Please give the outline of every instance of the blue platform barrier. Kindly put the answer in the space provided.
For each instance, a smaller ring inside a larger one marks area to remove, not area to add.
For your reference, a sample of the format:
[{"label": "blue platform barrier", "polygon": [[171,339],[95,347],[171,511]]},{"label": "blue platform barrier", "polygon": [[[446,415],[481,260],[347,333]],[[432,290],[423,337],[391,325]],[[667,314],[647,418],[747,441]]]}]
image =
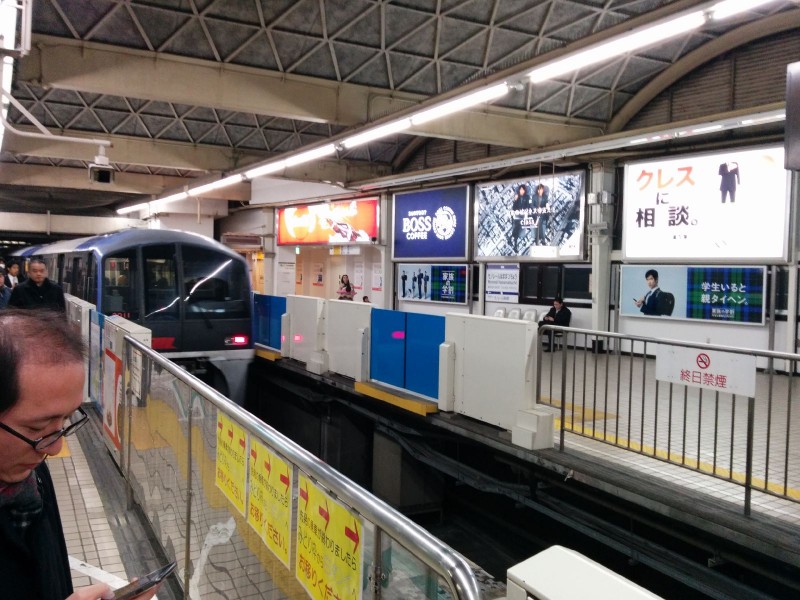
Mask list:
[{"label": "blue platform barrier", "polygon": [[406,313],[390,310],[373,308],[371,315],[370,365],[370,378],[374,380],[405,389],[405,361]]},{"label": "blue platform barrier", "polygon": [[413,313],[406,313],[406,335],[405,388],[428,397],[438,398],[439,360],[439,347],[445,338],[445,318],[442,316]]},{"label": "blue platform barrier", "polygon": [[261,344],[279,350],[281,346],[281,317],[286,311],[286,297],[254,294],[253,299],[253,342]]}]

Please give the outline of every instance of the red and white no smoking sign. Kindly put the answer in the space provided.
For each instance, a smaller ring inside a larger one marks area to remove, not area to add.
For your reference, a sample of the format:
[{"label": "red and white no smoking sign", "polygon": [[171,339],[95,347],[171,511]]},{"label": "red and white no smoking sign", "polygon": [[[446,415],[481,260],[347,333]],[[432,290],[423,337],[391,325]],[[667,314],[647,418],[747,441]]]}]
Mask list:
[{"label": "red and white no smoking sign", "polygon": [[755,396],[756,378],[756,357],[751,355],[709,350],[704,350],[659,344],[656,351],[656,380],[741,395]]}]

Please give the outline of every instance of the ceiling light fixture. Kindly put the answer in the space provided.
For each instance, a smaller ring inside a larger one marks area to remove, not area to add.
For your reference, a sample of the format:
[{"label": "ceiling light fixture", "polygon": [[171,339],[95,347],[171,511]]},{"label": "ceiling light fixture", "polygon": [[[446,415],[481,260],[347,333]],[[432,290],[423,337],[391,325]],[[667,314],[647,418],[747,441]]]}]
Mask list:
[{"label": "ceiling light fixture", "polygon": [[193,197],[202,195],[209,192],[242,182],[244,177],[240,174],[236,174],[231,176],[196,187],[188,190],[188,195]]},{"label": "ceiling light fixture", "polygon": [[503,83],[479,90],[472,93],[423,111],[409,117],[413,125],[420,125],[439,118],[444,117],[471,107],[497,99],[507,94],[510,88],[507,83]]},{"label": "ceiling light fixture", "polygon": [[533,83],[539,83],[621,55],[659,42],[703,26],[706,21],[705,13],[701,10],[669,20],[656,25],[630,33],[590,47],[569,55],[564,58],[544,65],[529,72],[528,76]]},{"label": "ceiling light fixture", "polygon": [[411,120],[408,118],[382,125],[345,139],[341,145],[349,149],[402,131],[408,129],[411,125]]},{"label": "ceiling light fixture", "polygon": [[334,154],[336,151],[336,146],[332,143],[286,158],[285,162],[286,167],[290,167],[309,162]]},{"label": "ceiling light fixture", "polygon": [[123,215],[144,210],[148,208],[149,204],[150,203],[146,202],[122,208],[121,208],[116,211],[118,215]]},{"label": "ceiling light fixture", "polygon": [[715,20],[722,20],[743,12],[754,9],[760,6],[775,1],[773,0],[724,0],[714,5],[708,10],[709,18]]},{"label": "ceiling light fixture", "polygon": [[249,180],[252,180],[256,178],[283,170],[286,166],[286,160],[281,160],[279,161],[256,167],[245,172],[244,177]]}]

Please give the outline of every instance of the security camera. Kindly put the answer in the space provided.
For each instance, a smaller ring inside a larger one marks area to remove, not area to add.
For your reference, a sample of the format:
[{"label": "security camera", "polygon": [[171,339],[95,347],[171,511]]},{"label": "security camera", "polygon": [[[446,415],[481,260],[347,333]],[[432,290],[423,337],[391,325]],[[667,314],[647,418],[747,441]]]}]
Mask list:
[{"label": "security camera", "polygon": [[95,163],[90,163],[88,169],[89,179],[95,183],[106,184],[112,184],[114,181],[114,169],[112,166]]},{"label": "security camera", "polygon": [[104,149],[101,145],[100,149],[100,153],[95,157],[94,161],[88,165],[88,173],[90,181],[102,184],[112,184],[114,181],[114,175],[115,171],[114,167],[110,165],[109,159],[105,154]]}]

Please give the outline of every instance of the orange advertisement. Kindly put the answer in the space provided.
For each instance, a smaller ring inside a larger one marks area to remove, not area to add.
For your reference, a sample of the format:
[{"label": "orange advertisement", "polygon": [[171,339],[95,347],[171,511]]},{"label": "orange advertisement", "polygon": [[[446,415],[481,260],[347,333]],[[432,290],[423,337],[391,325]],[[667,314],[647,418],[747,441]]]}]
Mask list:
[{"label": "orange advertisement", "polygon": [[295,206],[278,209],[278,245],[291,245],[369,243],[378,236],[378,199],[366,199]]}]

